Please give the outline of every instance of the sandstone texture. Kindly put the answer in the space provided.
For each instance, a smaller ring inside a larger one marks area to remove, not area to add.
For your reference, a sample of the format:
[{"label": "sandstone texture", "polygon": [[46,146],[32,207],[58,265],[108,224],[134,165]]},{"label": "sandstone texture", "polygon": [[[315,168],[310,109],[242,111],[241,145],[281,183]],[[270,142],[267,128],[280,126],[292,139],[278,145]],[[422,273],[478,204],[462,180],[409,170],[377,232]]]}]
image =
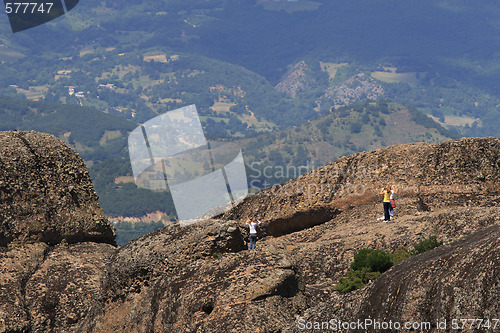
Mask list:
[{"label": "sandstone texture", "polygon": [[99,205],[88,172],[82,159],[62,141],[47,133],[15,132],[0,132],[0,332],[61,332],[74,330],[79,319],[86,316],[96,297],[102,291],[101,278],[105,271],[106,260],[116,249],[113,245],[115,233]]},{"label": "sandstone texture", "polygon": [[88,172],[82,159],[65,143],[51,135],[33,132],[0,132],[0,246],[16,240],[30,240],[56,244],[65,238],[69,243],[86,240],[113,243],[115,235],[98,203]]},{"label": "sandstone texture", "polygon": [[[1,250],[0,332],[304,332],[298,323],[359,320],[428,321],[461,318],[499,318],[500,274],[500,138],[470,138],[435,144],[408,144],[345,157],[287,183],[251,196],[223,216],[184,227],[174,224],[137,239],[120,248],[91,238],[72,243],[69,236],[56,244],[31,238],[8,242]],[[361,247],[391,251],[403,246],[410,248],[419,241],[433,235],[446,244],[401,262],[361,289],[342,295],[333,289],[339,277],[346,275],[354,256]],[[397,190],[396,219],[387,224],[377,219],[383,215],[379,191],[387,184],[393,184]],[[247,250],[248,229],[244,223],[254,216],[262,221],[256,250]]]}]

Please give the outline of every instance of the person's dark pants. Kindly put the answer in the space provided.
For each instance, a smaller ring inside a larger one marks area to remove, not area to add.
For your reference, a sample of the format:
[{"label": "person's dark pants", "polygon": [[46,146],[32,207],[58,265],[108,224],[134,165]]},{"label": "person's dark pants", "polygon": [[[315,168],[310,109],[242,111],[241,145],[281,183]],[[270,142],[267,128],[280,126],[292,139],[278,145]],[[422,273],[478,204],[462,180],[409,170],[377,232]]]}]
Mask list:
[{"label": "person's dark pants", "polygon": [[390,219],[390,212],[389,212],[391,208],[391,203],[389,202],[383,202],[384,212],[384,221],[389,221]]},{"label": "person's dark pants", "polygon": [[250,234],[249,241],[250,239],[249,249],[251,250],[255,249],[257,239],[257,235],[255,234]]}]

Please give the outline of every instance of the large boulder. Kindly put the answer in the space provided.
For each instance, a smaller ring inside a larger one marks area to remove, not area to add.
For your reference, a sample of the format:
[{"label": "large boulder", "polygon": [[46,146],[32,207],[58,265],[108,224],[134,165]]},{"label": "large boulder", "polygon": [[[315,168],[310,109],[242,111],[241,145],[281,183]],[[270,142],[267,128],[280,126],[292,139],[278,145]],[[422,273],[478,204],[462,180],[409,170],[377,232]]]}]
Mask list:
[{"label": "large boulder", "polygon": [[117,250],[114,244],[115,232],[99,205],[87,170],[83,161],[76,152],[54,136],[40,132],[0,132],[0,332],[72,332],[81,318],[85,317],[102,290],[102,282],[108,258]]},{"label": "large boulder", "polygon": [[114,230],[99,205],[86,167],[80,156],[62,141],[51,135],[37,132],[12,132],[0,132],[0,245],[5,245],[15,240],[22,241],[39,241],[54,245],[64,239],[70,243],[86,241],[113,243],[115,236]]}]

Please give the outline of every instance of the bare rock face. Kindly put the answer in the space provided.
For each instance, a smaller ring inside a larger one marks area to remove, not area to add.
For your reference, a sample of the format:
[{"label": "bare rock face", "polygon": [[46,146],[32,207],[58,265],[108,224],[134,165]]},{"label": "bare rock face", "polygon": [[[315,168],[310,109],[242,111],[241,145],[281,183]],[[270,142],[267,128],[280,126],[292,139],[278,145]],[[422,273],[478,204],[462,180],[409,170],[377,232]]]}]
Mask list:
[{"label": "bare rock face", "polygon": [[364,73],[360,73],[352,77],[346,81],[338,85],[328,88],[325,92],[324,96],[330,98],[336,106],[343,106],[359,102],[368,99],[376,100],[384,96],[385,94],[384,88],[372,77]]},{"label": "bare rock face", "polygon": [[26,282],[44,260],[45,255],[48,250],[48,246],[44,243],[38,243],[34,244],[28,244],[10,249],[0,247],[0,332],[11,331],[18,332],[27,331],[31,325],[29,313],[26,307],[24,290]]},{"label": "bare rock face", "polygon": [[27,281],[24,290],[25,305],[30,319],[30,329],[34,332],[48,332],[52,331],[63,332],[69,332],[74,331],[76,325],[81,319],[86,317],[93,306],[102,295],[102,281],[104,277],[106,264],[116,248],[108,244],[87,243],[67,244],[63,242],[47,253],[45,259]]},{"label": "bare rock face", "polygon": [[314,86],[315,82],[309,67],[304,61],[300,61],[294,65],[289,68],[287,72],[279,83],[277,84],[276,89],[294,98],[298,93],[309,90],[311,86]]},{"label": "bare rock face", "polygon": [[82,159],[59,139],[47,134],[32,132],[0,132],[0,332],[73,332],[80,320],[86,316],[102,291],[102,282],[108,258],[117,250],[114,244],[115,233],[99,205],[88,172]]},{"label": "bare rock face", "polygon": [[[284,248],[268,244],[259,251],[215,252],[211,254],[190,249],[188,238],[180,241],[181,246],[169,241],[168,231],[163,230],[124,247],[113,257],[108,279],[106,285],[107,297],[102,304],[96,306],[96,314],[89,318],[80,329],[84,331],[109,332],[122,330],[133,332],[141,331],[178,332],[210,331],[217,332],[233,332],[249,331],[261,325],[272,328],[276,331],[284,329],[289,322],[293,320],[293,315],[304,301],[300,293],[302,287],[295,273],[293,262]],[[202,253],[206,253],[207,257],[198,257]],[[213,225],[220,225],[218,221],[213,221]],[[186,254],[190,259],[186,260]]]},{"label": "bare rock face", "polygon": [[[107,296],[105,301],[96,307],[97,315],[88,318],[82,329],[86,331],[107,332],[120,330],[133,331],[162,331],[166,332],[193,331],[202,327],[212,327],[218,330],[236,325],[245,330],[255,326],[247,320],[251,314],[269,321],[268,315],[259,311],[260,305],[273,300],[274,326],[281,327],[292,318],[286,308],[295,306],[291,299],[299,293],[300,283],[296,278],[294,267],[285,249],[271,245],[262,252],[246,251],[240,227],[235,221],[210,220],[202,223],[185,227],[173,226],[156,231],[124,246],[111,259],[105,286]],[[240,311],[255,303],[248,314],[242,317]],[[240,310],[234,311],[234,305]]]},{"label": "bare rock face", "polygon": [[0,245],[5,245],[15,240],[44,242],[50,244],[56,244],[65,238],[69,243],[85,241],[92,241],[113,243],[115,235],[113,230],[98,203],[88,172],[82,159],[65,143],[51,135],[34,132],[0,132]]},{"label": "bare rock face", "polygon": [[[445,331],[450,332],[457,329],[451,329],[453,320],[478,317],[488,319],[497,318],[500,310],[499,296],[500,292],[500,225],[498,223],[464,237],[456,242],[445,245],[406,260],[396,265],[363,288],[345,295],[334,294],[328,299],[309,307],[300,317],[301,322],[320,322],[334,319],[338,326],[339,322],[350,323],[372,323],[368,325],[341,330],[347,332],[387,332],[392,330],[381,326],[376,327],[372,324],[377,321],[381,325],[392,322],[394,328],[396,324],[413,323],[427,325],[412,331],[432,332]],[[477,322],[470,332],[486,332],[491,330],[477,327]],[[437,329],[437,322],[442,324],[446,320],[446,328]],[[291,332],[301,332],[296,325]]]},{"label": "bare rock face", "polygon": [[[499,312],[500,240],[500,138],[457,140],[435,145],[423,144],[402,145],[343,158],[280,186],[249,197],[223,217],[184,227],[172,225],[144,236],[118,249],[106,243],[70,243],[71,237],[54,246],[49,242],[24,242],[13,232],[8,247],[0,248],[0,332],[23,331],[48,332],[303,332],[300,322],[326,322],[335,318],[350,322],[367,318],[397,321],[434,321],[449,318],[496,318]],[[432,235],[445,242],[444,246],[402,262],[363,288],[347,295],[342,295],[333,289],[339,277],[345,276],[355,254],[362,248],[392,251],[401,246],[410,247]],[[386,224],[376,219],[382,215],[382,204],[377,192],[388,183],[397,187],[396,220]],[[248,228],[244,223],[250,216],[262,220],[256,250],[247,251]],[[31,233],[32,238],[41,237],[41,233]],[[20,199],[15,207],[25,207]]]}]

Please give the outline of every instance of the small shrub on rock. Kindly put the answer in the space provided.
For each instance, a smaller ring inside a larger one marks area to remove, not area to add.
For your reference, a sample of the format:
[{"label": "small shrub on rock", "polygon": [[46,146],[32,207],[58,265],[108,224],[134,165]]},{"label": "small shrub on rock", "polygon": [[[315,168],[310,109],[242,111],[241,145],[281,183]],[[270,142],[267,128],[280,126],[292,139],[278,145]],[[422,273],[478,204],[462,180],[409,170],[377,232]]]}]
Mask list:
[{"label": "small shrub on rock", "polygon": [[375,279],[390,268],[392,266],[413,256],[424,252],[430,250],[443,244],[443,242],[438,242],[435,236],[431,236],[414,245],[415,250],[411,252],[405,247],[400,247],[391,253],[380,250],[362,249],[355,255],[349,271],[346,277],[339,278],[338,284],[334,286],[334,289],[342,293],[347,293],[361,288],[370,281]]},{"label": "small shrub on rock", "polygon": [[371,271],[368,267],[363,267],[362,269],[354,271],[350,270],[346,278],[341,277],[338,284],[333,288],[341,293],[347,293],[361,288],[370,281],[375,279],[382,274],[381,273]]},{"label": "small shrub on rock", "polygon": [[391,254],[390,255],[392,264],[395,265],[400,262],[405,260],[411,257],[412,255],[412,253],[405,247],[402,246],[397,249]]},{"label": "small shrub on rock", "polygon": [[437,240],[436,236],[430,236],[430,237],[419,242],[418,244],[414,245],[414,255],[420,254],[433,249],[444,244],[443,243],[442,241],[437,241]]},{"label": "small shrub on rock", "polygon": [[391,257],[389,253],[379,250],[362,249],[354,256],[354,260],[350,267],[355,271],[360,270],[365,267],[370,269],[374,272],[378,272],[382,273],[389,269],[392,266]]}]

